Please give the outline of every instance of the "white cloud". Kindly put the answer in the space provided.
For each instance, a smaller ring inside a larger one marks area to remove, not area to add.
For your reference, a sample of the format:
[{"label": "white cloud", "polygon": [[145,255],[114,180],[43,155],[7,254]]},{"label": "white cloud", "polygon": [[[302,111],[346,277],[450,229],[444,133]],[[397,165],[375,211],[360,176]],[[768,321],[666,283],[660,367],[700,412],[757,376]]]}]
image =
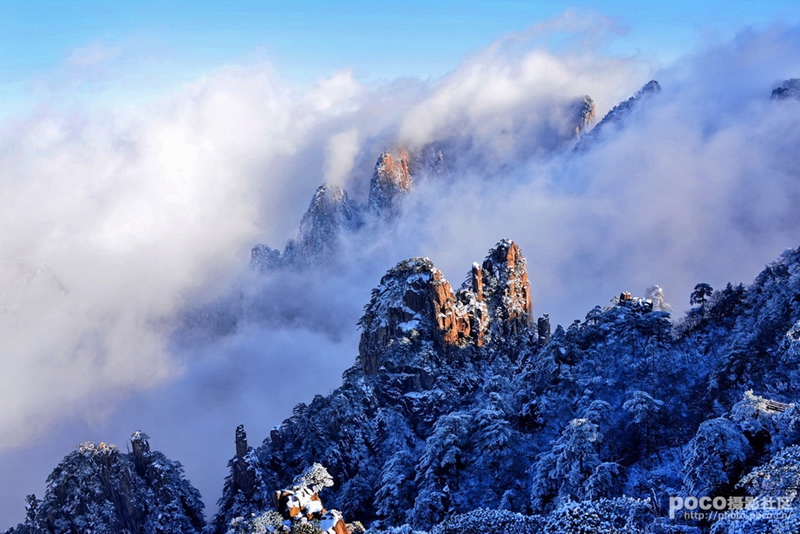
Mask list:
[{"label": "white cloud", "polygon": [[358,130],[353,128],[333,135],[329,139],[326,147],[325,160],[325,171],[324,173],[325,181],[334,184],[343,184],[349,176],[352,171],[360,148],[359,143],[359,134]]},{"label": "white cloud", "polygon": [[[627,129],[585,154],[571,153],[570,129],[564,125],[569,103],[587,93],[596,101],[600,115],[631,94],[654,74],[646,61],[606,56],[590,47],[617,30],[607,22],[569,16],[550,25],[505,38],[434,83],[405,79],[364,85],[344,70],[303,89],[287,85],[268,64],[229,66],[147,106],[68,114],[42,108],[36,115],[7,125],[0,133],[0,473],[19,461],[19,446],[35,435],[61,441],[61,455],[74,445],[74,435],[58,427],[57,420],[80,421],[93,431],[121,434],[129,423],[188,452],[208,429],[205,418],[213,419],[213,432],[256,413],[251,442],[264,438],[264,427],[289,414],[283,408],[339,385],[339,371],[353,363],[357,352],[355,323],[372,287],[397,260],[427,254],[456,286],[473,262],[504,236],[520,243],[529,261],[537,313],[552,313],[560,322],[581,316],[623,289],[638,292],[657,282],[679,311],[695,282],[747,281],[784,248],[796,244],[800,223],[794,213],[799,195],[797,144],[800,102],[768,103],[773,82],[800,73],[800,34],[796,28],[744,33],[733,42],[680,62],[657,75],[665,90],[630,118]],[[419,181],[405,203],[406,214],[384,235],[363,235],[346,246],[340,270],[254,279],[245,274],[249,247],[258,242],[278,246],[291,236],[315,188],[323,179],[343,184],[363,202],[377,153],[398,144],[421,148],[431,142],[441,143],[450,168],[448,179]],[[185,310],[222,298],[227,306],[247,308],[249,319],[231,336],[208,341],[205,346],[177,346],[174,331]],[[185,459],[190,477],[204,479],[213,492],[213,476],[193,475],[191,466],[224,465],[230,435]],[[22,494],[43,480],[18,480],[6,485],[21,489],[4,514],[22,514]],[[89,66],[115,60],[102,50],[79,50],[74,57]],[[280,408],[271,409],[265,399],[270,387],[283,387]],[[309,378],[291,365],[306,369],[310,360],[319,372]],[[258,377],[287,377],[266,386]]]}]

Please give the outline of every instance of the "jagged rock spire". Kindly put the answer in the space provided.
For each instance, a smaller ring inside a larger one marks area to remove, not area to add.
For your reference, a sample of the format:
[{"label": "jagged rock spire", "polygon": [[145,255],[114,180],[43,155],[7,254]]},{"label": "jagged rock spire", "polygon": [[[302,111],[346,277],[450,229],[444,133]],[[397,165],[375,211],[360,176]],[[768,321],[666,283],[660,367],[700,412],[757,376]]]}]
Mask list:
[{"label": "jagged rock spire", "polygon": [[499,242],[489,253],[482,265],[482,272],[483,298],[486,302],[494,326],[493,331],[495,335],[502,334],[516,333],[522,328],[530,326],[532,322],[532,307],[530,283],[528,279],[525,260],[518,245],[512,241],[505,239]]},{"label": "jagged rock spire", "polygon": [[332,249],[336,247],[336,240],[342,230],[352,230],[362,225],[362,217],[357,205],[350,200],[345,190],[338,186],[325,183],[317,188],[306,212],[300,222],[297,243],[298,253],[307,256],[320,253],[326,248]]},{"label": "jagged rock spire", "polygon": [[144,475],[146,469],[147,461],[146,459],[150,452],[149,436],[141,431],[137,430],[132,434],[130,439],[134,460],[134,464],[137,471],[140,475]]},{"label": "jagged rock spire", "polygon": [[305,266],[319,262],[328,254],[335,251],[342,232],[353,231],[363,226],[363,212],[356,203],[350,200],[345,190],[338,186],[326,183],[319,186],[315,192],[307,210],[301,220],[296,238],[288,241],[283,253],[264,245],[256,245],[251,252],[251,266],[263,271],[282,266]]},{"label": "jagged rock spire", "polygon": [[474,264],[468,281],[457,293],[428,258],[415,258],[401,262],[384,276],[375,290],[363,316],[359,323],[363,330],[359,350],[359,358],[363,372],[370,374],[376,373],[382,364],[385,351],[394,344],[428,340],[439,353],[445,353],[451,348],[473,345],[479,347],[492,340],[531,327],[532,321],[531,292],[526,270],[526,263],[518,246],[512,241],[503,239],[492,249],[482,265]]},{"label": "jagged rock spire", "polygon": [[368,209],[371,214],[382,219],[390,219],[398,214],[397,199],[405,193],[412,189],[413,183],[409,168],[409,156],[405,150],[401,150],[395,159],[389,152],[383,152],[378,158],[373,176],[370,183]]},{"label": "jagged rock spire", "polygon": [[591,96],[585,95],[576,102],[573,107],[575,114],[575,122],[576,120],[574,131],[575,136],[580,137],[588,128],[595,116],[596,106]]},{"label": "jagged rock spire", "polygon": [[633,111],[643,102],[653,95],[661,92],[661,86],[656,80],[652,80],[643,85],[642,88],[627,100],[621,102],[609,111],[596,126],[582,137],[580,141],[576,146],[576,150],[587,150],[597,141],[607,134],[609,130],[613,131],[614,127],[619,127]]},{"label": "jagged rock spire", "polygon": [[248,454],[251,450],[247,442],[247,436],[243,425],[237,425],[235,433],[235,437],[236,455],[232,461],[232,472],[234,487],[242,492],[248,498],[252,496],[256,485],[255,472],[249,464],[248,458]]}]

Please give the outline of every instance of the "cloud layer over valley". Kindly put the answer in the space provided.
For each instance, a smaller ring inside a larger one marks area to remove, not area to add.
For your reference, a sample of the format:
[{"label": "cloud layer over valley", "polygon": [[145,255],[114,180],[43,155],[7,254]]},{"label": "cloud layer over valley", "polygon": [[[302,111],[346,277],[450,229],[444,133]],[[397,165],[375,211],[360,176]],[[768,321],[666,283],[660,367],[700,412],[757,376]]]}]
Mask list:
[{"label": "cloud layer over valley", "polygon": [[[0,123],[0,369],[0,442],[1,518],[9,524],[22,518],[24,493],[41,492],[45,474],[81,440],[122,442],[137,428],[151,434],[153,447],[183,462],[212,512],[233,450],[233,428],[244,421],[254,444],[290,413],[291,407],[335,388],[358,352],[357,319],[381,275],[403,258],[428,255],[455,286],[501,237],[517,240],[528,259],[536,315],[546,314],[566,324],[625,289],[641,295],[647,286],[659,283],[679,316],[695,283],[746,282],[786,248],[800,245],[800,100],[770,101],[770,91],[786,78],[800,77],[800,28],[776,27],[764,32],[748,31],[661,69],[638,57],[609,57],[591,46],[609,35],[606,24],[570,17],[502,39],[438,81],[403,79],[363,84],[346,70],[297,88],[264,62],[227,66],[152,103],[99,109],[44,102],[34,113]],[[280,248],[293,233],[316,187],[326,181],[344,186],[356,201],[364,204],[375,161],[382,150],[441,148],[449,169],[445,175],[423,174],[402,202],[400,217],[387,227],[351,236],[332,268],[256,274],[247,267],[251,247],[259,242]],[[572,107],[586,94],[594,100],[599,118],[653,77],[664,87],[586,151],[576,151]],[[190,320],[208,321],[209,328],[185,328]],[[566,32],[567,40],[541,39]]]}]

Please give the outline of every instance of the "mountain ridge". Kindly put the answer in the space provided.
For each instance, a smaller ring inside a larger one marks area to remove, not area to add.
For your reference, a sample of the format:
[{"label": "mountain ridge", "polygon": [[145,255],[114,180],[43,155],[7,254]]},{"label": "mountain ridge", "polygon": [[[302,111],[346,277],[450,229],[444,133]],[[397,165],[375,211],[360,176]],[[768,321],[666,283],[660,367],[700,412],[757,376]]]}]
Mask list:
[{"label": "mountain ridge", "polygon": [[[789,249],[748,284],[716,290],[700,283],[688,300],[694,308],[675,322],[664,303],[623,292],[605,307],[595,306],[583,319],[551,332],[547,315],[534,318],[525,260],[515,242],[501,239],[483,262],[473,264],[464,284],[456,290],[430,260],[415,257],[400,263],[383,277],[365,307],[358,355],[336,391],[301,405],[257,447],[249,447],[243,426],[235,430],[235,451],[217,515],[202,527],[199,497],[183,477],[180,465],[145,449],[140,436],[127,456],[106,445],[83,444],[55,469],[43,499],[29,498],[26,522],[6,532],[71,532],[91,524],[100,532],[147,531],[147,522],[170,518],[209,533],[260,532],[273,505],[273,493],[317,461],[327,466],[337,483],[324,498],[353,519],[362,519],[375,532],[428,531],[432,533],[485,531],[562,533],[576,531],[729,533],[787,531],[800,524],[800,507],[793,501],[770,515],[756,508],[715,520],[665,517],[672,498],[724,496],[775,500],[800,481],[800,412],[797,407],[800,366],[800,249]],[[342,188],[324,185],[317,189],[296,238],[282,253],[263,245],[256,268],[277,269],[314,263],[287,258],[330,258],[337,239],[370,223],[360,216],[370,210],[351,202]],[[375,197],[383,202],[379,224],[388,224],[413,183],[415,156],[400,156],[389,165],[383,153],[377,161],[392,186]],[[137,448],[162,467],[162,478],[151,477],[137,465]],[[64,512],[63,490],[68,487],[76,512]],[[118,488],[129,487],[141,502],[137,504]],[[57,473],[77,473],[62,483]],[[441,150],[432,161],[445,162]],[[169,507],[169,515],[151,514]]]},{"label": "mountain ridge", "polygon": [[[614,532],[737,532],[756,517],[757,510],[715,522],[668,518],[655,511],[667,509],[671,496],[742,494],[757,498],[781,491],[762,482],[767,476],[800,481],[800,469],[790,463],[800,449],[800,409],[795,405],[800,364],[800,249],[789,250],[763,270],[750,286],[729,286],[718,292],[700,283],[691,298],[696,305],[680,322],[624,292],[603,309],[599,305],[569,327],[542,333],[529,310],[521,322],[509,312],[527,307],[525,261],[517,245],[502,239],[468,277],[462,290],[502,305],[489,313],[483,343],[474,335],[447,342],[449,309],[441,303],[454,304],[455,294],[429,259],[417,258],[401,262],[384,276],[365,309],[361,326],[367,349],[344,374],[341,388],[294,408],[292,416],[271,432],[260,447],[249,447],[243,426],[236,429],[236,449],[217,515],[203,528],[205,533],[255,532],[268,522],[274,490],[288,486],[296,475],[318,461],[327,468],[336,482],[324,498],[349,518],[363,520],[375,533],[405,524],[432,532],[465,532],[502,525],[505,532],[572,532],[574,522],[594,521],[594,528]],[[181,476],[180,465],[150,453],[146,438],[136,433],[133,453],[123,455],[106,446],[84,445],[65,459],[50,478],[44,499],[30,498],[27,522],[7,532],[71,532],[64,522],[40,523],[63,513],[62,486],[78,499],[68,515],[73,524],[105,524],[114,533],[122,504],[114,487],[141,487],[145,495],[160,480],[170,480],[167,495],[198,495]],[[800,508],[790,502],[780,518],[767,519],[767,525],[800,524]],[[167,468],[160,479],[141,474],[141,457]],[[115,468],[82,468],[87,457],[116,458]],[[97,469],[108,479],[130,482],[92,486],[88,481]],[[59,473],[88,473],[62,484]],[[185,521],[186,513],[171,512],[176,521]]]}]

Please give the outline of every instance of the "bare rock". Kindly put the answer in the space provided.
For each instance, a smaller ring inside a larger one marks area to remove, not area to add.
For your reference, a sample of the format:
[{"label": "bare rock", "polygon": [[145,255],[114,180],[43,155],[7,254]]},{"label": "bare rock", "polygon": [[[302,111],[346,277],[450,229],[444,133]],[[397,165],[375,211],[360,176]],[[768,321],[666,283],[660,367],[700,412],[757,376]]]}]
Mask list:
[{"label": "bare rock", "polygon": [[481,347],[487,342],[531,327],[532,319],[531,292],[526,270],[526,262],[518,246],[510,240],[502,240],[490,253],[482,265],[474,264],[469,279],[457,292],[428,258],[415,258],[401,262],[384,276],[372,296],[359,323],[363,331],[359,348],[359,361],[365,374],[376,374],[384,362],[384,353],[393,345],[429,340],[440,355],[446,355],[450,349],[470,346]]},{"label": "bare rock", "polygon": [[412,189],[413,183],[409,168],[409,156],[405,150],[401,150],[395,158],[388,152],[383,152],[378,158],[373,176],[370,183],[368,210],[370,214],[384,220],[389,220],[395,217],[399,212],[398,201],[403,195]]},{"label": "bare rock", "polygon": [[781,85],[773,90],[770,97],[771,100],[800,100],[800,78],[793,78],[784,81]]}]

